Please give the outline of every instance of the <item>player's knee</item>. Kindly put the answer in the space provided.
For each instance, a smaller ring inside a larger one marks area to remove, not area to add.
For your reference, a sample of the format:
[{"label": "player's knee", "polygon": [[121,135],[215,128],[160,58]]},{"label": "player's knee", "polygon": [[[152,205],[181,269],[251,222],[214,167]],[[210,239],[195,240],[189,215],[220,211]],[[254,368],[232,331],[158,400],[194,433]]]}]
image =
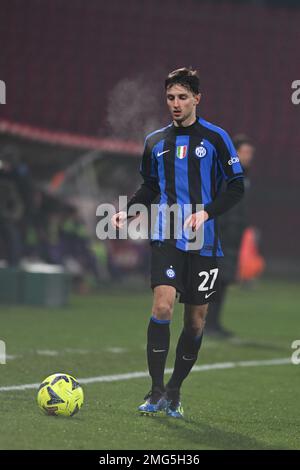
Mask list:
[{"label": "player's knee", "polygon": [[152,315],[156,318],[160,320],[171,320],[173,312],[173,304],[164,300],[163,301],[157,302],[154,307],[153,310]]},{"label": "player's knee", "polygon": [[205,320],[195,323],[186,325],[185,324],[185,329],[189,334],[190,336],[195,337],[200,336],[202,333],[204,329],[205,324]]},{"label": "player's knee", "polygon": [[192,311],[188,310],[185,311],[184,322],[184,326],[187,331],[189,331],[192,336],[199,336],[202,332],[204,328],[207,312],[207,305],[202,305],[195,308],[194,307]]},{"label": "player's knee", "polygon": [[200,315],[195,318],[185,321],[185,325],[184,326],[186,331],[188,331],[191,336],[197,336],[201,335],[204,329],[205,325],[205,320],[206,316],[204,315]]}]

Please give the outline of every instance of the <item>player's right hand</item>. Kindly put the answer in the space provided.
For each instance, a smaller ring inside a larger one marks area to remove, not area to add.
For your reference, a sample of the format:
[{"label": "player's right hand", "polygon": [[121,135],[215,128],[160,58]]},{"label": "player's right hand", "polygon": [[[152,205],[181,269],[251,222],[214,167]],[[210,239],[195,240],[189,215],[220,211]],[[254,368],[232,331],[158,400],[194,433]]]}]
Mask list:
[{"label": "player's right hand", "polygon": [[127,215],[126,211],[121,211],[117,213],[113,215],[113,216],[111,219],[111,223],[113,226],[114,227],[119,229],[124,227],[125,223],[125,222],[127,219]]}]

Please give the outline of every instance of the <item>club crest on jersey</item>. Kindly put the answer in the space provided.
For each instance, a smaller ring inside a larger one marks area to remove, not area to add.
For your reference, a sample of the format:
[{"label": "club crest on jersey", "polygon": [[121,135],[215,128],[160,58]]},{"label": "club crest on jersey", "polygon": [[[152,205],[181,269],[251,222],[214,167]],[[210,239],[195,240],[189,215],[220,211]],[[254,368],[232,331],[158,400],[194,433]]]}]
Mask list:
[{"label": "club crest on jersey", "polygon": [[182,145],[184,146],[178,146],[176,152],[176,154],[177,158],[182,159],[186,157],[187,153],[187,145]]},{"label": "club crest on jersey", "polygon": [[171,279],[175,278],[176,274],[175,275],[175,271],[171,265],[166,271],[166,273],[167,277]]},{"label": "club crest on jersey", "polygon": [[195,155],[200,158],[202,158],[206,155],[207,151],[205,147],[203,145],[199,145],[201,146],[196,147],[195,151]]},{"label": "club crest on jersey", "polygon": [[239,163],[240,161],[238,157],[232,157],[229,161],[228,159],[228,163],[229,165],[233,165],[235,163]]}]

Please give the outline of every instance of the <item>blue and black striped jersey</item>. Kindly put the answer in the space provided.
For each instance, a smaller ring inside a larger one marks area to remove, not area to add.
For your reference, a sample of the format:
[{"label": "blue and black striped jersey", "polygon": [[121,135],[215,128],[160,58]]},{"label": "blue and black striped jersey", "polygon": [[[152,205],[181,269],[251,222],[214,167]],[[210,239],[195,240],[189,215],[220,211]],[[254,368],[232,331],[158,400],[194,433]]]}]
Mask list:
[{"label": "blue and black striped jersey", "polygon": [[[166,127],[151,133],[146,137],[144,150],[140,170],[145,182],[159,187],[159,197],[156,202],[162,207],[166,204],[170,206],[174,204],[183,205],[190,204],[194,213],[197,204],[203,204],[204,208],[209,206],[219,193],[223,181],[229,182],[243,176],[243,171],[235,148],[229,135],[221,128],[208,122],[198,116],[195,123],[187,127],[176,127],[173,123]],[[199,250],[199,254],[205,256],[223,256],[217,231],[217,221],[214,217],[204,222],[204,246]],[[165,239],[165,226],[163,218],[158,216],[150,239],[175,243],[177,248],[184,251],[189,250],[188,241],[183,234],[183,238],[169,240]]]}]

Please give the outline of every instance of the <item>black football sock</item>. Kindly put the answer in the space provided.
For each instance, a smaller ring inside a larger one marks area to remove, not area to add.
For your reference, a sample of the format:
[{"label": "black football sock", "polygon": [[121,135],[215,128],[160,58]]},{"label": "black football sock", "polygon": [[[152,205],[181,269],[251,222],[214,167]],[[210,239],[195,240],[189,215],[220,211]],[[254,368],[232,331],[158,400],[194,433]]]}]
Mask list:
[{"label": "black football sock", "polygon": [[179,338],[176,350],[176,356],[174,369],[171,377],[166,387],[171,390],[174,389],[179,390],[181,386],[183,381],[188,375],[196,361],[198,356],[202,341],[203,334],[202,332],[200,336],[196,336],[191,332],[185,329],[183,329],[181,334]]},{"label": "black football sock", "polygon": [[164,373],[167,356],[169,348],[170,338],[170,320],[159,320],[153,317],[151,317],[148,327],[147,336],[147,355],[149,372],[152,379],[152,388],[158,388],[164,391]]}]

